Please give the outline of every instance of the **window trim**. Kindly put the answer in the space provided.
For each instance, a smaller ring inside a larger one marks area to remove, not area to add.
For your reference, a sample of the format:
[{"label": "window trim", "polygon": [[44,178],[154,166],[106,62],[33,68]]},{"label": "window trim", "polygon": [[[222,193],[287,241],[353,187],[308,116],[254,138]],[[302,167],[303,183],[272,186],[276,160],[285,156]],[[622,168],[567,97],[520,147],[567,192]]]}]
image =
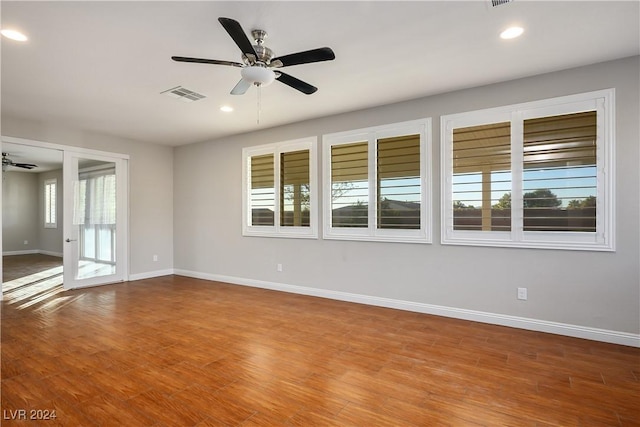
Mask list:
[{"label": "window trim", "polygon": [[[596,91],[500,107],[441,116],[441,243],[447,245],[463,245],[576,250],[615,251],[615,168],[615,88]],[[596,171],[597,175],[596,232],[542,231],[524,231],[522,200],[523,142],[524,120],[540,117],[575,113],[597,110]],[[475,231],[453,230],[452,172],[453,168],[453,129],[463,127],[494,123],[500,121],[511,121],[511,148],[512,198],[511,231]]]},{"label": "window trim", "polygon": [[[414,243],[432,243],[432,191],[431,164],[427,161],[432,152],[432,136],[431,118],[420,119],[379,126],[322,135],[323,151],[323,238],[331,240],[345,240]],[[376,151],[378,139],[388,138],[412,134],[418,134],[420,138],[421,211],[420,216],[420,229],[378,229],[376,225],[378,205],[376,199],[377,189],[376,185],[377,163]],[[331,150],[333,146],[361,142],[368,142],[368,181],[370,190],[368,196],[368,227],[332,227],[331,192]]]},{"label": "window trim", "polygon": [[[58,215],[57,211],[58,205],[57,199],[58,197],[57,178],[44,179],[43,191],[44,201],[43,199],[44,209],[44,228],[54,229],[57,228],[57,223]],[[47,186],[53,185],[55,192],[55,197],[51,201],[53,205],[53,211],[47,202],[48,197],[48,193]],[[49,217],[47,217],[47,211],[51,212],[52,211],[54,215],[55,221],[51,222]]]},{"label": "window trim", "polygon": [[[318,239],[318,217],[317,152],[317,137],[307,137],[294,140],[243,148],[242,154],[242,236],[278,237],[283,238],[297,238]],[[309,226],[280,226],[280,220],[280,179],[280,154],[309,149],[309,171],[310,187]],[[274,226],[252,226],[248,221],[252,218],[249,186],[251,182],[251,157],[273,153],[274,161]]]}]

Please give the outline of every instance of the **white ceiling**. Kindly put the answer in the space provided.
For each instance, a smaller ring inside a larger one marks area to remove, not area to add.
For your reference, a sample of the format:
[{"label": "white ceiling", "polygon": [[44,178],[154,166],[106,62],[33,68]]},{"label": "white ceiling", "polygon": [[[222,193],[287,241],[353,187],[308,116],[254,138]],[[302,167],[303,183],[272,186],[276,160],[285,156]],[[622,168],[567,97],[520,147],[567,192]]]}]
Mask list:
[{"label": "white ceiling", "polygon": [[[357,1],[287,2],[141,1],[1,2],[2,28],[20,29],[30,37],[24,44],[2,39],[2,114],[167,145],[180,145],[404,100],[640,54],[639,1],[517,1],[491,9],[485,0],[469,1]],[[246,32],[258,27],[270,33],[266,43],[278,56],[328,45],[336,54],[335,61],[286,67],[283,71],[318,87],[318,92],[308,97],[278,82],[262,89],[260,121],[257,125],[257,89],[252,87],[243,97],[228,94],[240,78],[240,68],[212,65],[178,63],[169,59],[173,55],[240,61],[240,51],[216,19],[223,16],[239,20]],[[159,94],[165,90],[180,85],[208,96],[204,100],[187,103]],[[500,31],[515,23],[526,28],[522,38],[506,41],[498,38]],[[234,113],[223,113],[219,109],[224,103],[235,107]]]},{"label": "white ceiling", "polygon": [[29,169],[20,168],[13,166],[7,167],[6,172],[40,173],[62,168],[63,160],[63,155],[62,151],[21,144],[17,144],[4,141],[2,143],[2,152],[7,154],[7,158],[16,163],[26,163],[35,164],[37,168]]}]

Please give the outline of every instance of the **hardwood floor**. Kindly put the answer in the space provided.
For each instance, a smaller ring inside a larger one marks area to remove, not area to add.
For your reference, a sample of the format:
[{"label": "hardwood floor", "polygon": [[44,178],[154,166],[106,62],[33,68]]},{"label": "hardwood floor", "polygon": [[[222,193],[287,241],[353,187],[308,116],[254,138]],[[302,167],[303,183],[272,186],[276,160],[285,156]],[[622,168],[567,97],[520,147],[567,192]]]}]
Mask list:
[{"label": "hardwood floor", "polygon": [[3,261],[2,282],[8,282],[20,278],[32,275],[43,271],[50,270],[62,267],[62,258],[48,255],[38,254],[26,254],[22,255],[3,256]]},{"label": "hardwood floor", "polygon": [[[75,426],[367,426],[640,426],[640,349],[401,311],[174,276],[157,278],[83,290],[58,292],[25,307],[19,300],[2,302],[2,425]],[[44,417],[55,410],[55,420],[29,420],[30,416]]]}]

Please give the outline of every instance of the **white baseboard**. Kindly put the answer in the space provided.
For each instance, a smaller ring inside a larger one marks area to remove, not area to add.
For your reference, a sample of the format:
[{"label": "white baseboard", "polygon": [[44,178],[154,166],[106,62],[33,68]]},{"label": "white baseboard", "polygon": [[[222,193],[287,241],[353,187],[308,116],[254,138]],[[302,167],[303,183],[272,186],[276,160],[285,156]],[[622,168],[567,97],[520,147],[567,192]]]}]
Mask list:
[{"label": "white baseboard", "polygon": [[160,270],[148,272],[133,274],[129,274],[128,281],[133,281],[146,279],[164,276],[171,275],[175,274],[173,269],[168,269],[166,270]]},{"label": "white baseboard", "polygon": [[7,251],[2,253],[3,256],[25,255],[34,254],[40,254],[58,257],[63,257],[63,254],[58,252],[54,252],[41,250],[37,249],[30,249],[32,250],[11,251]]},{"label": "white baseboard", "polygon": [[635,347],[640,347],[640,334],[607,330],[589,327],[507,315],[407,301],[328,290],[306,287],[221,275],[196,272],[187,270],[175,269],[173,274],[202,279],[305,295],[403,310],[504,326],[598,341]]},{"label": "white baseboard", "polygon": [[41,253],[36,249],[32,249],[30,250],[10,251],[6,251],[1,254],[4,256],[9,256],[22,255],[37,254]]}]

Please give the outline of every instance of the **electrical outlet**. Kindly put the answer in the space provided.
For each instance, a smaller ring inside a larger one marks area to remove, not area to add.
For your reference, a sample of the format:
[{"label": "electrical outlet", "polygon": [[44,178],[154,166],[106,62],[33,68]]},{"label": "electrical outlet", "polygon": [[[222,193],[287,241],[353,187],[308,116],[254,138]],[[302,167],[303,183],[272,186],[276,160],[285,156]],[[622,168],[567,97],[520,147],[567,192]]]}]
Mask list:
[{"label": "electrical outlet", "polygon": [[277,265],[277,270],[278,272],[282,272],[283,270],[283,265],[279,263]]},{"label": "electrical outlet", "polygon": [[517,299],[522,300],[527,300],[527,288],[523,288],[519,287],[518,289],[517,287]]},{"label": "electrical outlet", "polygon": [[29,243],[29,241],[28,240],[24,240],[24,245],[28,245]]},{"label": "electrical outlet", "polygon": [[158,261],[158,255],[153,255],[153,261],[156,262]]}]

